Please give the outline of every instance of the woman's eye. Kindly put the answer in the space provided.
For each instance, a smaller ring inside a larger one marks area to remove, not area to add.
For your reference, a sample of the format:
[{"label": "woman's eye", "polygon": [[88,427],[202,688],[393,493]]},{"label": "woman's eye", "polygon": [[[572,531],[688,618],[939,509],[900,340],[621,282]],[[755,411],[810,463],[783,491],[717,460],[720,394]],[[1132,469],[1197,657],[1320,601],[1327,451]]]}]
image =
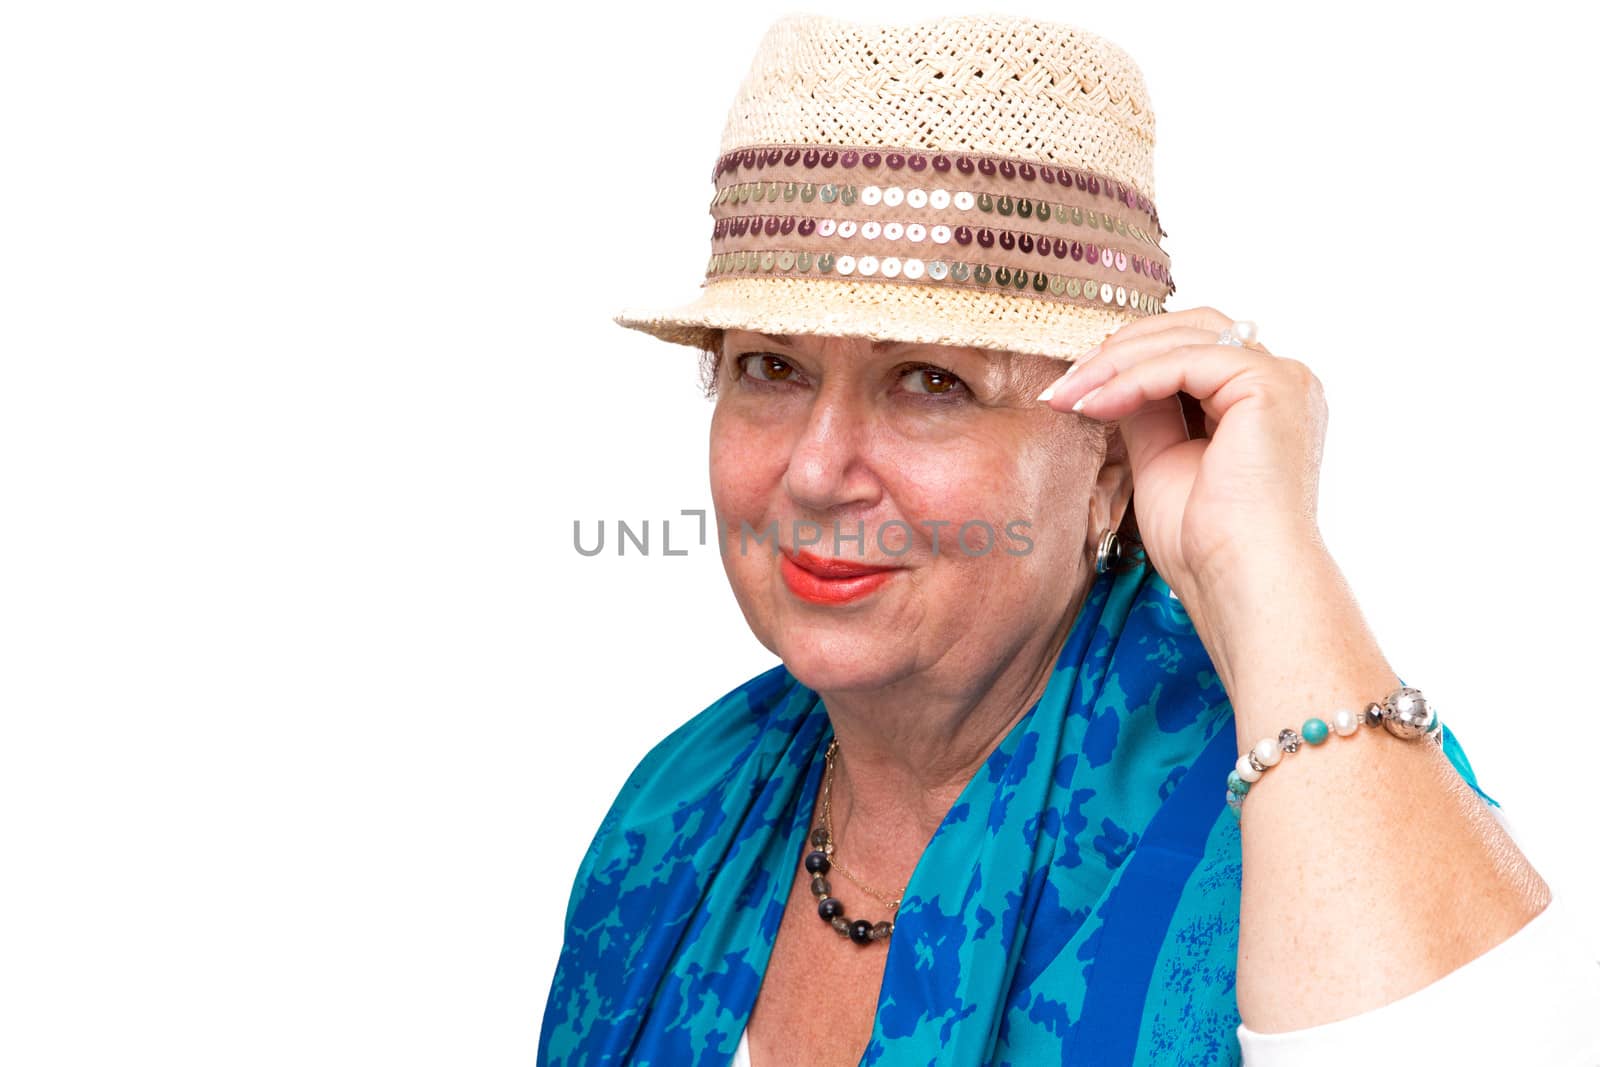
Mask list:
[{"label": "woman's eye", "polygon": [[794,373],[794,366],[777,356],[769,353],[750,353],[738,358],[740,369],[748,376],[765,381],[785,381]]},{"label": "woman's eye", "polygon": [[952,373],[935,366],[912,367],[902,379],[911,391],[933,395],[944,395],[958,392],[966,387],[964,383]]}]

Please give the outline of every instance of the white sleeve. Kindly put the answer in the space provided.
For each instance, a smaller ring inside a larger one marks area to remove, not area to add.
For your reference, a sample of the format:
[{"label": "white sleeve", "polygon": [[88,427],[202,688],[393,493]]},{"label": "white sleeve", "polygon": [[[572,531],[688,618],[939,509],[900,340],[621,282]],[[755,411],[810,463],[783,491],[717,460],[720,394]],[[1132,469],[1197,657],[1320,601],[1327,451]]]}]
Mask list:
[{"label": "white sleeve", "polygon": [[[1564,897],[1553,889],[1549,905],[1508,939],[1419,990],[1368,1012],[1316,1026],[1280,1033],[1259,1033],[1240,1024],[1237,1033],[1246,1067],[1341,1067],[1361,1063],[1515,1064],[1522,1067],[1595,1067],[1600,1064],[1600,964],[1567,914]],[[1509,822],[1496,806],[1489,809],[1515,839]]]}]

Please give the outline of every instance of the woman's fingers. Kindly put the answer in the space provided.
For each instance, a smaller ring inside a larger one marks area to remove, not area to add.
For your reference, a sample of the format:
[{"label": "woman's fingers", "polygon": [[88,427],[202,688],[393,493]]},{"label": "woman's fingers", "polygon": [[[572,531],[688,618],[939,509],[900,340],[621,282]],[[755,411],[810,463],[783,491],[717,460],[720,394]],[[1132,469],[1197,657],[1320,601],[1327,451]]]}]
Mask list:
[{"label": "woman's fingers", "polygon": [[1146,316],[1136,319],[1121,326],[1103,342],[1101,348],[1110,343],[1118,344],[1144,337],[1151,333],[1175,327],[1202,330],[1215,334],[1235,321],[1216,308],[1208,306],[1201,306]]},{"label": "woman's fingers", "polygon": [[1220,395],[1227,383],[1248,371],[1274,370],[1284,362],[1261,346],[1221,345],[1217,334],[1234,320],[1212,307],[1202,307],[1144,318],[1125,325],[1076,362],[1041,395],[1040,400],[1055,410],[1079,412],[1093,418],[1118,421],[1136,471],[1169,448],[1195,438],[1211,436],[1224,411],[1237,397]]},{"label": "woman's fingers", "polygon": [[1106,340],[1092,356],[1078,361],[1042,394],[1040,399],[1057,411],[1081,410],[1077,402],[1135,363],[1182,345],[1211,346],[1221,348],[1224,352],[1261,354],[1258,350],[1218,345],[1216,331],[1202,327],[1172,323],[1159,328],[1147,326],[1147,320],[1129,325],[1147,327],[1140,334],[1125,338],[1121,330]]},{"label": "woman's fingers", "polygon": [[1148,403],[1120,420],[1119,431],[1127,448],[1130,467],[1135,476],[1143,472],[1148,463],[1169,448],[1184,444],[1191,439],[1180,398],[1172,396]]},{"label": "woman's fingers", "polygon": [[[1185,392],[1196,399],[1210,419],[1219,420],[1235,398],[1224,394],[1227,383],[1251,371],[1270,371],[1283,362],[1269,353],[1211,342],[1182,344],[1151,355],[1109,362],[1097,368],[1091,360],[1082,376],[1094,385],[1089,391],[1075,380],[1068,382],[1066,396],[1079,395],[1071,409],[1098,419],[1121,419],[1151,401]],[[1058,398],[1051,397],[1050,406],[1055,407]]]}]

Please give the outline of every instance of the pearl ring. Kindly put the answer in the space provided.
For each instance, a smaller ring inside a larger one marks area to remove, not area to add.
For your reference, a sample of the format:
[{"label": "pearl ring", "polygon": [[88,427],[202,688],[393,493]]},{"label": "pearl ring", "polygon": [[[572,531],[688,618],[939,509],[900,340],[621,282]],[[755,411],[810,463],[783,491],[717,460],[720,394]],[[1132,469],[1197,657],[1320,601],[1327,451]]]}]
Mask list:
[{"label": "pearl ring", "polygon": [[1256,323],[1249,320],[1239,320],[1232,323],[1219,332],[1219,343],[1243,347],[1247,345],[1256,338],[1258,332]]}]

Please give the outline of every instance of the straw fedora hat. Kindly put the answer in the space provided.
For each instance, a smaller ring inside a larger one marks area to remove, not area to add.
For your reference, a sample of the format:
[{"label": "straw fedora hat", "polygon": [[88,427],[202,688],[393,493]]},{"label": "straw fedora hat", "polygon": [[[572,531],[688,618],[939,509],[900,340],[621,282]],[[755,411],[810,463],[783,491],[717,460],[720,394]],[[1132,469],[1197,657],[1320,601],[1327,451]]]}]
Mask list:
[{"label": "straw fedora hat", "polygon": [[976,14],[883,25],[801,13],[782,17],[767,30],[728,114],[713,172],[711,253],[699,295],[678,307],[624,309],[613,321],[677,344],[714,349],[723,329],[834,335],[1007,350],[1073,359],[1128,321],[1160,311],[1174,287],[1154,200],[1154,121],[1140,69],[1119,46],[1076,26],[1021,17]]}]

